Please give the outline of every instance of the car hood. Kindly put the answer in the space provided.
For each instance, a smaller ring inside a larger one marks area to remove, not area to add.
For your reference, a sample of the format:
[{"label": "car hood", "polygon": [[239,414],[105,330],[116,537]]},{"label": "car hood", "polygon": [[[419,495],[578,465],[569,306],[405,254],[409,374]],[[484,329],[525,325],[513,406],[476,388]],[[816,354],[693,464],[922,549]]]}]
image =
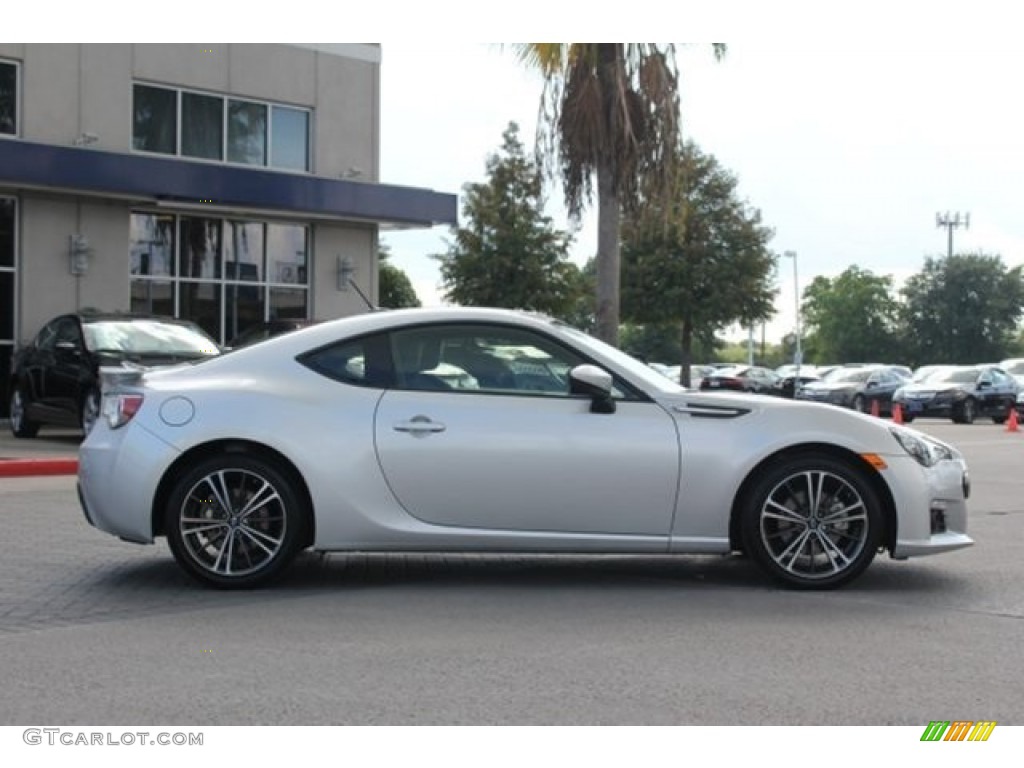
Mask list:
[{"label": "car hood", "polygon": [[803,385],[802,389],[814,391],[830,391],[851,390],[856,389],[860,386],[858,383],[846,382],[832,382],[812,381]]},{"label": "car hood", "polygon": [[769,397],[742,392],[706,391],[687,391],[659,396],[656,401],[677,419],[680,431],[698,432],[713,424],[714,439],[742,441],[746,445],[753,443],[763,446],[763,458],[794,444],[832,443],[840,445],[855,453],[873,452],[882,455],[906,455],[891,432],[895,429],[916,432],[912,427],[892,425],[888,420],[818,402]]},{"label": "car hood", "polygon": [[968,384],[963,385],[944,382],[940,383],[933,383],[921,382],[923,383],[908,384],[901,387],[904,394],[921,393],[935,393],[961,391],[968,391],[974,388]]}]

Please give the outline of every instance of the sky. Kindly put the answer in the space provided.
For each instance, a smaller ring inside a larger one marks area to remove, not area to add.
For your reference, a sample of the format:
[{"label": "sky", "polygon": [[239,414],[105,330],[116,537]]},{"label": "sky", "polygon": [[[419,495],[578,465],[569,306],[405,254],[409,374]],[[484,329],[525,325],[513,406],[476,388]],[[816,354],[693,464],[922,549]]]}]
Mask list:
[{"label": "sky", "polygon": [[[521,0],[506,6],[458,0],[381,0],[336,11],[314,0],[290,0],[287,13],[238,15],[232,7],[191,0],[178,0],[173,13],[152,24],[120,10],[127,3],[112,1],[88,7],[58,1],[60,10],[20,3],[5,12],[7,37],[29,41],[163,42],[195,40],[196,29],[228,42],[307,41],[310,36],[381,41],[381,183],[417,186],[459,195],[465,184],[484,181],[486,156],[497,151],[507,123],[517,121],[525,145],[533,143],[542,82],[520,66],[508,49],[472,40],[647,37],[669,31],[693,39],[726,41],[725,60],[715,62],[709,43],[679,44],[683,133],[738,178],[738,193],[775,233],[769,247],[777,253],[796,252],[795,261],[780,258],[775,318],[767,325],[766,338],[775,341],[795,328],[796,283],[801,291],[818,275],[833,277],[853,265],[901,282],[922,268],[926,257],[946,253],[947,231],[936,226],[936,213],[970,214],[970,227],[954,230],[954,250],[999,254],[1009,267],[1024,263],[1024,112],[1021,108],[1024,48],[1018,41],[1024,13],[1012,0],[933,1],[863,0],[851,5],[815,0],[689,0],[685,3],[633,0],[616,14],[595,13],[596,5],[575,0]],[[446,250],[447,226],[430,230],[386,233],[383,239],[427,306],[442,302],[437,265],[429,256]],[[596,251],[595,214],[590,209],[581,220],[571,258],[581,264]],[[557,183],[548,185],[549,211],[558,227],[569,229]]]},{"label": "sky", "polygon": [[[682,85],[682,131],[738,178],[738,193],[776,233],[768,246],[777,253],[796,252],[796,276],[791,259],[779,259],[777,314],[765,333],[773,341],[795,328],[795,283],[802,290],[818,275],[834,277],[852,265],[893,278],[897,285],[922,268],[926,257],[946,254],[948,229],[936,226],[936,214],[969,215],[971,224],[953,229],[954,250],[999,254],[1008,267],[1024,263],[1024,111],[1021,107],[1024,47],[1007,42],[999,45],[930,43],[924,38],[908,42],[833,41],[797,46],[752,41],[729,44],[724,60],[715,61],[709,43],[686,46],[678,55]],[[532,146],[542,83],[507,50],[494,45],[452,42],[443,46],[412,43],[382,45],[381,181],[459,193],[465,183],[486,181],[485,159],[500,148],[501,134],[510,120],[519,123],[524,144]],[[442,303],[437,266],[429,255],[446,250],[447,226],[428,231],[385,233],[384,238],[425,304]],[[595,213],[590,210],[582,220],[571,258],[581,264],[596,250]],[[549,212],[560,227],[569,228],[556,182],[548,186]]]}]

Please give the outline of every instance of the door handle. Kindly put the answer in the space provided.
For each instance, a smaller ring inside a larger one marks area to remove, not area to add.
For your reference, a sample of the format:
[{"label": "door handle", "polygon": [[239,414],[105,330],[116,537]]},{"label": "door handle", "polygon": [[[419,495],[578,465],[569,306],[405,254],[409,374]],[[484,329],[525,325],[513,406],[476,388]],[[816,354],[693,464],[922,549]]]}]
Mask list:
[{"label": "door handle", "polygon": [[392,428],[396,431],[410,433],[416,436],[424,436],[430,433],[436,433],[445,431],[446,426],[439,422],[434,422],[428,416],[418,415],[406,421],[396,423]]}]

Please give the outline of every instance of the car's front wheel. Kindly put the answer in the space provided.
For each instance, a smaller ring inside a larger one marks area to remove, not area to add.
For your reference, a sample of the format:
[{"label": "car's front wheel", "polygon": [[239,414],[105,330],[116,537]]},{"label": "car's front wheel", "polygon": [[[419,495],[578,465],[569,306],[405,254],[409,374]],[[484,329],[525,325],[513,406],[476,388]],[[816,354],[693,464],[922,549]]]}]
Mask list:
[{"label": "car's front wheel", "polygon": [[969,397],[962,402],[959,407],[955,408],[953,414],[952,419],[954,423],[973,424],[977,413],[977,406],[976,402],[973,398]]},{"label": "car's front wheel", "polygon": [[170,548],[176,560],[185,570],[204,584],[221,588],[248,588],[262,585],[274,579],[286,568],[305,541],[308,528],[308,510],[293,480],[267,460],[247,454],[227,454],[206,459],[179,479],[170,495],[165,514],[165,530]]},{"label": "car's front wheel", "polygon": [[21,389],[17,386],[13,386],[9,410],[9,423],[13,436],[21,438],[32,438],[36,436],[40,428],[40,424],[31,420],[27,415],[27,402]]},{"label": "car's front wheel", "polygon": [[809,589],[833,588],[846,583],[860,575],[872,561],[881,543],[884,511],[882,503],[861,469],[846,461],[826,456],[803,454],[785,459],[762,471],[743,501],[740,521],[744,550],[772,577],[790,587]]}]

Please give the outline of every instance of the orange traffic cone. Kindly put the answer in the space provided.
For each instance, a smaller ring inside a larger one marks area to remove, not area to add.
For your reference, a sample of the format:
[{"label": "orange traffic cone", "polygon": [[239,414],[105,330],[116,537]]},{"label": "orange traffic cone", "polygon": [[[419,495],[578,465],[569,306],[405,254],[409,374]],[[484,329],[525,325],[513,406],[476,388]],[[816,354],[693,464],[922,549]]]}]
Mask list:
[{"label": "orange traffic cone", "polygon": [[1009,410],[1009,415],[1007,421],[1006,432],[1019,432],[1018,415],[1016,407],[1011,406]]},{"label": "orange traffic cone", "polygon": [[880,414],[879,409],[879,403],[877,399],[873,399],[871,402],[870,411],[870,415],[874,417],[879,417]]},{"label": "orange traffic cone", "polygon": [[899,403],[894,403],[892,407],[892,419],[893,423],[898,424],[903,424],[902,408]]}]

